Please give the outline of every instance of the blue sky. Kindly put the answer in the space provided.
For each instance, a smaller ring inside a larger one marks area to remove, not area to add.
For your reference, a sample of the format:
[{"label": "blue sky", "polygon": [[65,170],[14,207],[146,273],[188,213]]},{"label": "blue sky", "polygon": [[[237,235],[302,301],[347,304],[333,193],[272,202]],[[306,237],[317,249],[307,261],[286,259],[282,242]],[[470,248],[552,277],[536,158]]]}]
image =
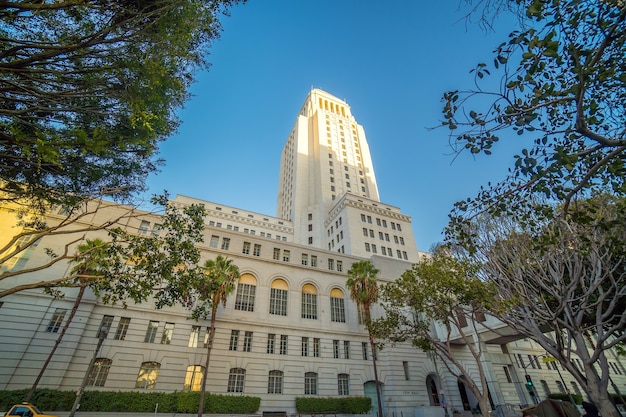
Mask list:
[{"label": "blue sky", "polygon": [[445,91],[472,87],[473,78],[469,71],[479,62],[492,62],[492,49],[505,39],[512,27],[506,19],[497,20],[495,32],[486,33],[476,25],[467,25],[463,19],[466,9],[458,0],[432,2],[413,0],[372,1],[368,0],[251,0],[246,4],[237,6],[222,20],[224,30],[211,49],[210,70],[198,74],[192,89],[193,97],[179,113],[183,123],[177,134],[162,144],[160,156],[167,161],[160,173],[151,176],[148,183],[151,194],[167,190],[172,194],[182,194],[275,216],[281,150],[310,87],[320,88],[347,101],[357,121],[364,127],[374,163],[381,201],[399,207],[403,213],[411,216],[418,249],[425,250],[443,239],[442,231],[454,202],[475,195],[481,184],[502,179],[513,160],[511,149],[497,148],[491,157],[463,154],[455,159],[448,145],[448,132],[445,128],[429,129],[441,123],[442,96]]}]

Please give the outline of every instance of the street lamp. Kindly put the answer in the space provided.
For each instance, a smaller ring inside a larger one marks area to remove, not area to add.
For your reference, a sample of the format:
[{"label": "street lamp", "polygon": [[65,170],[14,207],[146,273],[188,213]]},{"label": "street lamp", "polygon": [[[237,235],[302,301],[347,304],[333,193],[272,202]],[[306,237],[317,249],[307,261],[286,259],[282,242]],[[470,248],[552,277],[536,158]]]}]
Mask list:
[{"label": "street lamp", "polygon": [[69,417],[74,417],[77,410],[80,404],[80,400],[84,391],[85,386],[86,386],[99,352],[104,341],[108,333],[109,327],[105,325],[102,325],[99,330],[98,335],[98,342],[92,358],[88,366],[81,384],[77,391],[75,401],[70,412]]}]

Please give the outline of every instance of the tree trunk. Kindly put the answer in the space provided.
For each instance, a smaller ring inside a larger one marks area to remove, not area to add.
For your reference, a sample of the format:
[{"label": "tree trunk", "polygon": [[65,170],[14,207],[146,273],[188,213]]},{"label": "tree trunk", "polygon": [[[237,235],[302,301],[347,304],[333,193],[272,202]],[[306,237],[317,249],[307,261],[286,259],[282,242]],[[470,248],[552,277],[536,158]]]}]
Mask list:
[{"label": "tree trunk", "polygon": [[207,355],[205,363],[205,370],[204,375],[202,381],[199,400],[198,412],[197,417],[203,417],[203,412],[204,404],[206,388],[206,381],[208,376],[208,372],[210,361],[210,359],[215,331],[215,317],[217,309],[215,305],[212,310],[211,317],[211,323],[209,331],[209,335],[207,345]]},{"label": "tree trunk", "polygon": [[85,291],[85,286],[80,286],[79,292],[76,298],[72,309],[69,316],[49,354],[41,369],[30,390],[24,400],[26,402],[30,402],[42,377],[46,370],[55,352],[62,341],[66,332],[70,325],[76,313]]},{"label": "tree trunk", "polygon": [[376,356],[376,349],[375,345],[374,340],[371,333],[368,328],[369,341],[372,353],[372,358],[376,388],[377,399],[378,409],[378,417],[382,417],[383,415],[382,402],[381,397],[380,386],[377,369]]}]

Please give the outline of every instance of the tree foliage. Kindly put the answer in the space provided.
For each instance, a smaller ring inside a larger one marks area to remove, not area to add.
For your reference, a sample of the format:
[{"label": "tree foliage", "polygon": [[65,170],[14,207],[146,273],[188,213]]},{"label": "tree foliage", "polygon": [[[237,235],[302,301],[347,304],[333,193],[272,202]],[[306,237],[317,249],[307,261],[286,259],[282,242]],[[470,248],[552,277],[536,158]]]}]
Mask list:
[{"label": "tree foliage", "polygon": [[[156,196],[152,202],[164,210],[163,215],[150,217],[157,225],[150,234],[141,234],[137,229],[129,228],[127,224],[147,218],[148,213],[139,211],[129,206],[120,206],[101,200],[82,202],[68,211],[49,212],[44,218],[37,213],[30,217],[21,212],[22,220],[17,226],[21,229],[0,250],[0,297],[29,289],[45,289],[51,292],[63,287],[89,287],[106,303],[125,302],[128,298],[135,302],[142,302],[154,296],[158,307],[189,301],[188,291],[183,285],[191,280],[199,271],[200,251],[195,245],[202,241],[205,211],[201,206],[193,205],[181,207],[168,203],[167,196]],[[8,267],[14,260],[24,256],[42,246],[46,256],[30,258],[23,268]],[[76,263],[69,274],[54,272],[64,270],[56,267],[68,262]],[[40,279],[32,280],[35,273]],[[102,235],[95,240],[92,235]]]},{"label": "tree foliage", "polygon": [[[383,286],[381,290],[381,298],[386,316],[375,321],[372,328],[376,336],[392,343],[410,341],[415,347],[427,352],[432,352],[439,357],[449,371],[465,384],[478,400],[481,410],[490,410],[486,375],[483,366],[483,347],[479,337],[479,328],[484,329],[484,312],[494,295],[493,288],[477,278],[478,266],[471,261],[458,259],[450,255],[446,249],[440,246],[431,258],[415,264],[398,279]],[[467,361],[468,352],[474,361]],[[460,342],[464,348],[458,347]]]},{"label": "tree foliage", "polygon": [[207,345],[207,354],[205,364],[205,370],[202,381],[199,400],[198,413],[198,417],[202,417],[203,415],[206,387],[206,383],[216,329],[216,317],[218,308],[221,303],[225,308],[228,296],[234,289],[240,277],[239,268],[235,265],[231,259],[218,255],[216,259],[206,261],[201,273],[186,287],[193,290],[199,302],[192,313],[192,318],[206,318],[210,311],[210,320],[209,335]]},{"label": "tree foliage", "polygon": [[348,277],[346,285],[350,293],[350,297],[357,305],[359,312],[363,314],[364,323],[368,332],[369,343],[372,354],[372,361],[376,385],[378,416],[382,417],[383,413],[380,384],[379,385],[376,357],[376,345],[373,337],[371,311],[373,305],[377,303],[379,296],[379,290],[377,282],[377,277],[379,270],[369,261],[359,261],[352,264],[347,273]]},{"label": "tree foliage", "polygon": [[[590,190],[602,190],[622,195],[626,192],[625,174],[626,136],[626,69],[623,65],[623,58],[626,54],[626,3],[620,0],[567,1],[553,0],[522,0],[514,3],[495,0],[475,1],[475,8],[485,7],[482,14],[501,13],[503,9],[512,8],[521,15],[520,29],[511,32],[508,39],[495,49],[493,64],[480,63],[473,71],[476,78],[475,89],[449,91],[444,95],[443,124],[450,129],[450,142],[455,150],[489,155],[499,140],[525,140],[507,179],[484,187],[475,198],[457,203],[452,215],[452,231],[458,234],[463,232],[463,220],[485,212],[494,215],[501,213],[526,220],[527,211],[521,209],[538,194],[544,195],[548,201],[560,201],[566,213],[571,201],[578,196],[589,196]],[[490,76],[499,76],[499,90],[483,87]]]},{"label": "tree foliage", "polygon": [[179,122],[175,114],[189,96],[188,89],[196,70],[207,66],[208,48],[220,32],[219,15],[239,0],[118,0],[110,1],[74,0],[59,2],[16,1],[0,1],[0,167],[0,200],[32,204],[48,201],[56,203],[86,196],[97,196],[104,190],[115,190],[115,195],[123,197],[143,188],[146,175],[155,170],[158,163],[154,158],[159,143],[175,130]]},{"label": "tree foliage", "polygon": [[[480,260],[482,278],[496,286],[497,296],[491,310],[499,319],[525,336],[533,339],[568,370],[601,411],[602,415],[614,415],[615,411],[609,399],[609,369],[607,351],[620,346],[626,339],[626,204],[623,199],[601,196],[571,205],[569,217],[559,215],[560,206],[550,222],[544,222],[540,231],[529,232],[512,219],[501,217],[496,218],[482,217],[470,233],[475,238],[471,258]],[[580,369],[574,360],[579,359],[584,366]]]}]

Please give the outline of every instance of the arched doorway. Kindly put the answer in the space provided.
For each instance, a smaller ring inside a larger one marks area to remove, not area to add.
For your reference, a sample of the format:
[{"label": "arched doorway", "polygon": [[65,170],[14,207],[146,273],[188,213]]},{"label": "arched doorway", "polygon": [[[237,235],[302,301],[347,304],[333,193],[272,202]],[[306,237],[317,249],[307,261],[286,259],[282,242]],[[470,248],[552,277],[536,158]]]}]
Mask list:
[{"label": "arched doorway", "polygon": [[[372,400],[371,401],[372,407],[371,411],[373,415],[378,416],[378,404],[376,388],[376,382],[372,380],[373,381],[367,381],[364,385],[364,395]],[[381,401],[383,404],[383,415],[384,413],[384,384],[379,382],[380,391],[381,397]]]},{"label": "arched doorway", "polygon": [[437,383],[438,379],[436,375],[429,374],[426,379],[426,385],[429,396],[430,406],[440,406],[441,402],[439,396],[438,384]]}]

